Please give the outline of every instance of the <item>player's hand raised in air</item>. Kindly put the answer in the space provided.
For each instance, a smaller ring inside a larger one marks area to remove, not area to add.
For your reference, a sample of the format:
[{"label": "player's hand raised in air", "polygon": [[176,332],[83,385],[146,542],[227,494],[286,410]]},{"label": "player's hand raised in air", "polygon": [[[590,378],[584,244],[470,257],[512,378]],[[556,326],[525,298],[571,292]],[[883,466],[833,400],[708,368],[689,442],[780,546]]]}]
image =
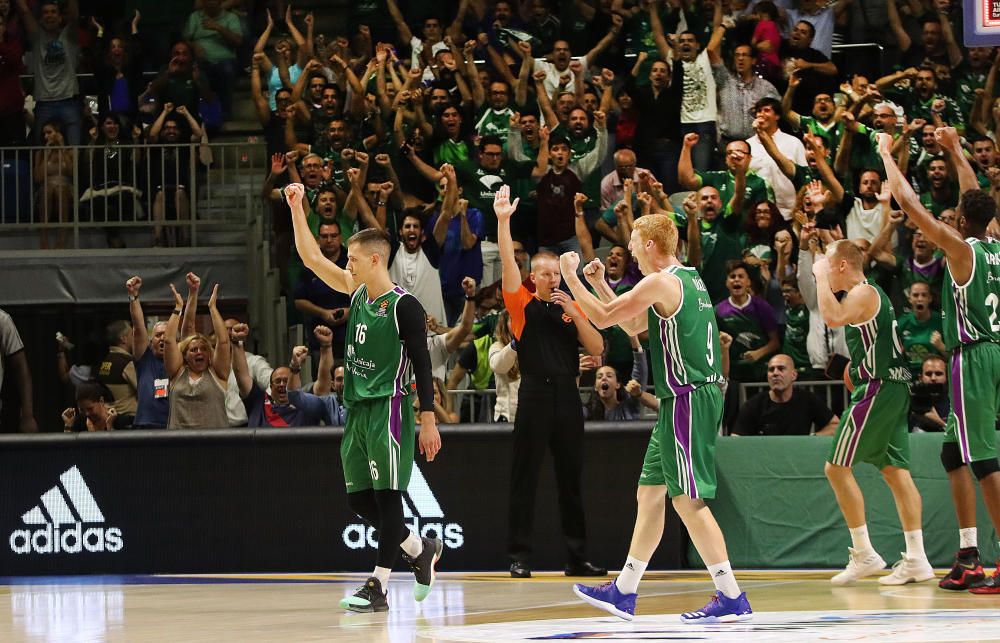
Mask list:
[{"label": "player's hand raised in air", "polygon": [[562,274],[566,275],[571,273],[575,274],[580,263],[580,257],[575,251],[571,251],[562,254],[559,259],[560,267]]},{"label": "player's hand raised in air", "polygon": [[304,188],[302,184],[298,183],[291,183],[284,188],[284,192],[287,203],[291,207],[301,207],[304,194]]},{"label": "player's hand raised in air", "polygon": [[494,210],[497,218],[501,220],[508,219],[513,215],[519,203],[519,198],[515,198],[513,202],[510,201],[510,187],[507,185],[503,185],[496,191],[494,199]]},{"label": "player's hand raised in air", "polygon": [[583,273],[588,283],[595,285],[604,281],[606,269],[605,264],[599,259],[594,259],[583,268]]}]

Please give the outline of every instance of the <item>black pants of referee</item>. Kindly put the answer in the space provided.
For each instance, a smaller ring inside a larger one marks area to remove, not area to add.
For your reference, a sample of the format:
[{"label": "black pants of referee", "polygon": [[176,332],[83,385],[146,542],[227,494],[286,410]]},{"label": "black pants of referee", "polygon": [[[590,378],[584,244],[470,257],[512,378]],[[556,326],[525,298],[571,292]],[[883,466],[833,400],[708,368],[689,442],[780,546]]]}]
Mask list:
[{"label": "black pants of referee", "polygon": [[508,522],[508,552],[513,561],[529,562],[532,546],[532,536],[537,486],[546,449],[550,449],[555,468],[561,524],[567,546],[569,563],[574,564],[586,561],[584,509],[581,488],[584,437],[582,405],[574,377],[551,378],[524,376],[519,387],[518,406],[514,427]]}]

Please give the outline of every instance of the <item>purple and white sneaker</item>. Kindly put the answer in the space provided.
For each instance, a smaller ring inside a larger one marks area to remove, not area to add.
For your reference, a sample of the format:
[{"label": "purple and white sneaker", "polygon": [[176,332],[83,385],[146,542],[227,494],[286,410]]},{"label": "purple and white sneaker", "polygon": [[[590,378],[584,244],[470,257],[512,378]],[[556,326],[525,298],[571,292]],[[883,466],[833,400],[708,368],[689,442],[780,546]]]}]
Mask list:
[{"label": "purple and white sneaker", "polygon": [[744,592],[734,599],[727,598],[721,591],[717,591],[711,599],[701,610],[681,614],[680,618],[683,623],[724,623],[746,621],[752,619],[752,610]]},{"label": "purple and white sneaker", "polygon": [[613,580],[595,587],[578,584],[573,585],[573,592],[585,602],[608,612],[622,619],[630,621],[634,619],[635,604],[637,597],[637,593],[625,594],[619,591]]}]

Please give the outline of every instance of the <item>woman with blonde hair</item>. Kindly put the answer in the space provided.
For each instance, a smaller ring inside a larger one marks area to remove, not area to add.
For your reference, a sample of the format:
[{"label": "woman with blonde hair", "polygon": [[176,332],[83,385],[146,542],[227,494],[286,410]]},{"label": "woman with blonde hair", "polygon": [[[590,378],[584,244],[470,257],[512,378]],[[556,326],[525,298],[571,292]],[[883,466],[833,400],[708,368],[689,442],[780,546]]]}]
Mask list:
[{"label": "woman with blonde hair", "polygon": [[216,340],[214,350],[209,338],[199,333],[183,338],[178,344],[177,335],[184,304],[182,297],[171,283],[171,289],[175,299],[175,308],[169,318],[165,340],[164,364],[169,381],[169,417],[167,428],[224,428],[228,426],[225,400],[228,381],[231,368],[231,355],[228,330],[217,308],[218,284],[213,289],[208,305]]},{"label": "woman with blonde hair", "polygon": [[516,346],[513,334],[510,328],[510,316],[508,310],[504,310],[499,313],[499,317],[494,334],[495,341],[489,348],[489,364],[495,375],[496,391],[496,401],[494,409],[494,422],[514,422],[517,410],[519,386],[521,381],[517,358]]},{"label": "woman with blonde hair", "polygon": [[[48,224],[52,222],[63,223],[72,218],[73,178],[75,163],[75,149],[66,146],[61,122],[52,120],[44,124],[42,132],[45,149],[34,152],[34,177],[39,186],[36,196],[36,202],[42,223],[40,244],[42,249],[50,248]],[[67,229],[59,226],[57,233],[56,249],[63,249],[66,245]]]}]

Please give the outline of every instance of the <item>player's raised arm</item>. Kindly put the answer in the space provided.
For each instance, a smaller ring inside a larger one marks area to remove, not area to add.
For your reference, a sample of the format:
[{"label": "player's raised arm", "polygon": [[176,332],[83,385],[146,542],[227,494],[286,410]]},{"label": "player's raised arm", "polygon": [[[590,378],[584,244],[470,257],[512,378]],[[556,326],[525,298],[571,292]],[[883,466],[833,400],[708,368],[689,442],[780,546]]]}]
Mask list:
[{"label": "player's raised arm", "polygon": [[851,324],[856,324],[864,322],[870,319],[875,315],[879,302],[877,293],[871,288],[852,288],[842,301],[838,301],[830,285],[829,274],[831,268],[830,261],[826,255],[818,255],[813,264],[813,272],[816,278],[818,306],[824,321],[829,328],[836,328]]},{"label": "player's raised arm", "polygon": [[518,291],[521,286],[520,270],[516,262],[510,226],[510,220],[518,205],[519,197],[512,202],[510,200],[510,187],[504,184],[495,192],[494,208],[498,221],[498,240],[499,250],[502,266],[502,287],[505,292],[513,293]]},{"label": "player's raised arm", "polygon": [[577,277],[576,270],[579,263],[579,256],[574,252],[567,252],[560,257],[560,266],[563,277],[578,303],[593,324],[601,329],[628,322],[645,314],[648,307],[672,298],[679,299],[679,282],[674,278],[665,278],[658,275],[644,277],[631,291],[617,297],[609,302],[603,302],[590,292]]},{"label": "player's raised arm", "polygon": [[935,218],[921,203],[919,197],[897,165],[891,154],[892,139],[889,134],[880,133],[877,137],[878,149],[884,164],[891,192],[896,201],[925,236],[940,247],[948,257],[950,272],[962,284],[971,273],[973,257],[971,248],[964,240],[960,232],[953,227]]},{"label": "player's raised arm", "polygon": [[303,206],[303,201],[305,197],[305,190],[302,184],[294,183],[288,185],[284,190],[286,200],[290,208],[293,225],[295,246],[305,266],[311,270],[328,285],[336,290],[349,294],[353,293],[356,287],[351,274],[325,258],[320,250],[317,242],[311,232]]}]

